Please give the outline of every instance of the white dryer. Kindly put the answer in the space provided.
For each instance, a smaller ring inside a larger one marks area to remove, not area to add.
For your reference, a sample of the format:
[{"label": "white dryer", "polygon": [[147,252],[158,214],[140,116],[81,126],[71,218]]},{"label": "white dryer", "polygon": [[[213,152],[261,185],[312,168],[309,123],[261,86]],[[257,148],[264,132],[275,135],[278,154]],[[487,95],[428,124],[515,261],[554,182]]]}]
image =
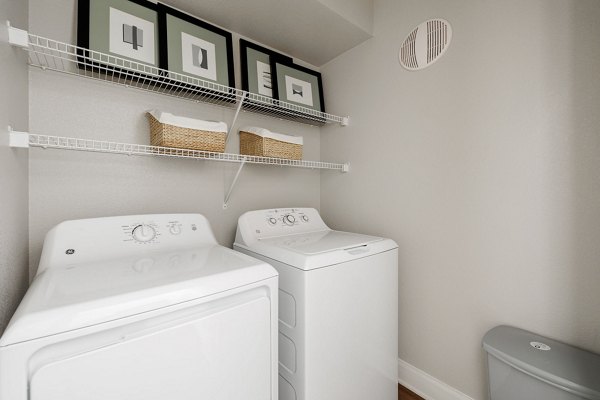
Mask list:
[{"label": "white dryer", "polygon": [[246,213],[239,218],[234,248],[272,264],[279,273],[279,400],[395,400],[397,396],[398,290],[398,252],[396,243],[389,239],[330,230],[325,224],[316,210],[311,208],[295,208],[254,211]]},{"label": "white dryer", "polygon": [[277,272],[268,264],[218,245],[205,217],[195,214],[143,215],[69,221],[56,225],[46,237],[38,273],[0,341],[0,400],[188,400],[277,399]]}]

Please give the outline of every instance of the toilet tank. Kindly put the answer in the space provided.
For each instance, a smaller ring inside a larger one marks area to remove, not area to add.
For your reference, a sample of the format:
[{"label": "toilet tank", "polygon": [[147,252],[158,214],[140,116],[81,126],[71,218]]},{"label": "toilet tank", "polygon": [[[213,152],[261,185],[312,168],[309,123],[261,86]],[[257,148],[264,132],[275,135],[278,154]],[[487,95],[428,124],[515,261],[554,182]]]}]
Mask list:
[{"label": "toilet tank", "polygon": [[489,400],[600,400],[600,355],[596,354],[520,329],[508,326],[497,326],[485,334],[482,345],[487,353],[489,378]]}]

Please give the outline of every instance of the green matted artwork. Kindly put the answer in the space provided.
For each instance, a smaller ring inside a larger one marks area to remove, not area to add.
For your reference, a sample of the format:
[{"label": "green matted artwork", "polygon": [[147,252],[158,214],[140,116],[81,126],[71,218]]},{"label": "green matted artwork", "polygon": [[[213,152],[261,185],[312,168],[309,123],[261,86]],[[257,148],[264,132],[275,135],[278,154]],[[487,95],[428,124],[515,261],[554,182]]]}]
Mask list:
[{"label": "green matted artwork", "polygon": [[274,79],[272,78],[274,98],[291,104],[321,112],[325,112],[325,108],[323,94],[322,78],[320,73],[284,60],[273,59],[271,62],[271,70],[273,71]]},{"label": "green matted artwork", "polygon": [[233,52],[232,47],[232,35],[228,32],[197,19],[187,14],[160,3],[157,6],[159,23],[160,51],[159,67],[180,74],[190,76],[234,88],[235,86]]},{"label": "green matted artwork", "polygon": [[291,58],[240,38],[240,55],[242,83],[242,89],[251,93],[273,98],[272,83],[271,59],[285,60],[287,62],[292,62]]},{"label": "green matted artwork", "polygon": [[[92,62],[79,58],[79,68],[88,68],[92,67],[99,72],[117,72],[122,73],[123,69],[105,65],[107,59],[93,52],[96,51],[136,62],[153,66],[158,66],[159,55],[158,36],[158,17],[156,5],[145,0],[78,0],[78,19],[77,38],[78,46],[92,51],[81,50],[78,55],[91,58]],[[130,69],[136,69],[135,64],[129,64]]]}]

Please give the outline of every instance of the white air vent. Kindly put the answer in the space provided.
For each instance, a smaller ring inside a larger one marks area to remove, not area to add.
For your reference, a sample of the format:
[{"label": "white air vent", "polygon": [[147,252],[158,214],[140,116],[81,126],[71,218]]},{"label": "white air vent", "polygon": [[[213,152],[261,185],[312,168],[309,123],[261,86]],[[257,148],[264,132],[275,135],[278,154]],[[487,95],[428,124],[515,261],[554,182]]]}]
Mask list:
[{"label": "white air vent", "polygon": [[452,36],[452,30],[450,24],[446,21],[442,19],[432,19],[422,23],[409,34],[404,41],[401,46],[399,54],[399,60],[402,66],[409,70],[419,70],[428,67],[438,60],[446,51],[450,43]]}]

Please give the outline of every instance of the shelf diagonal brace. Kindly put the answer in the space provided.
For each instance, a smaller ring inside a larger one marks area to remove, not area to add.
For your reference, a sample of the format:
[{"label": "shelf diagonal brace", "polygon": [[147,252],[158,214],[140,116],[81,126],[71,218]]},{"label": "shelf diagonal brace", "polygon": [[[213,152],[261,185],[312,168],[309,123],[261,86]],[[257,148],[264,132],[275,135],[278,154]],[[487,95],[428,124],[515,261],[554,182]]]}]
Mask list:
[{"label": "shelf diagonal brace", "polygon": [[243,160],[240,164],[231,184],[228,191],[225,196],[223,205],[223,209],[227,209],[230,197],[237,182],[243,168],[247,161]]},{"label": "shelf diagonal brace", "polygon": [[238,102],[234,116],[228,131],[227,134],[225,141],[225,146],[227,146],[227,142],[228,143],[232,133],[233,133],[234,127],[236,123],[243,104],[244,102],[245,96],[242,96],[238,101]]}]

